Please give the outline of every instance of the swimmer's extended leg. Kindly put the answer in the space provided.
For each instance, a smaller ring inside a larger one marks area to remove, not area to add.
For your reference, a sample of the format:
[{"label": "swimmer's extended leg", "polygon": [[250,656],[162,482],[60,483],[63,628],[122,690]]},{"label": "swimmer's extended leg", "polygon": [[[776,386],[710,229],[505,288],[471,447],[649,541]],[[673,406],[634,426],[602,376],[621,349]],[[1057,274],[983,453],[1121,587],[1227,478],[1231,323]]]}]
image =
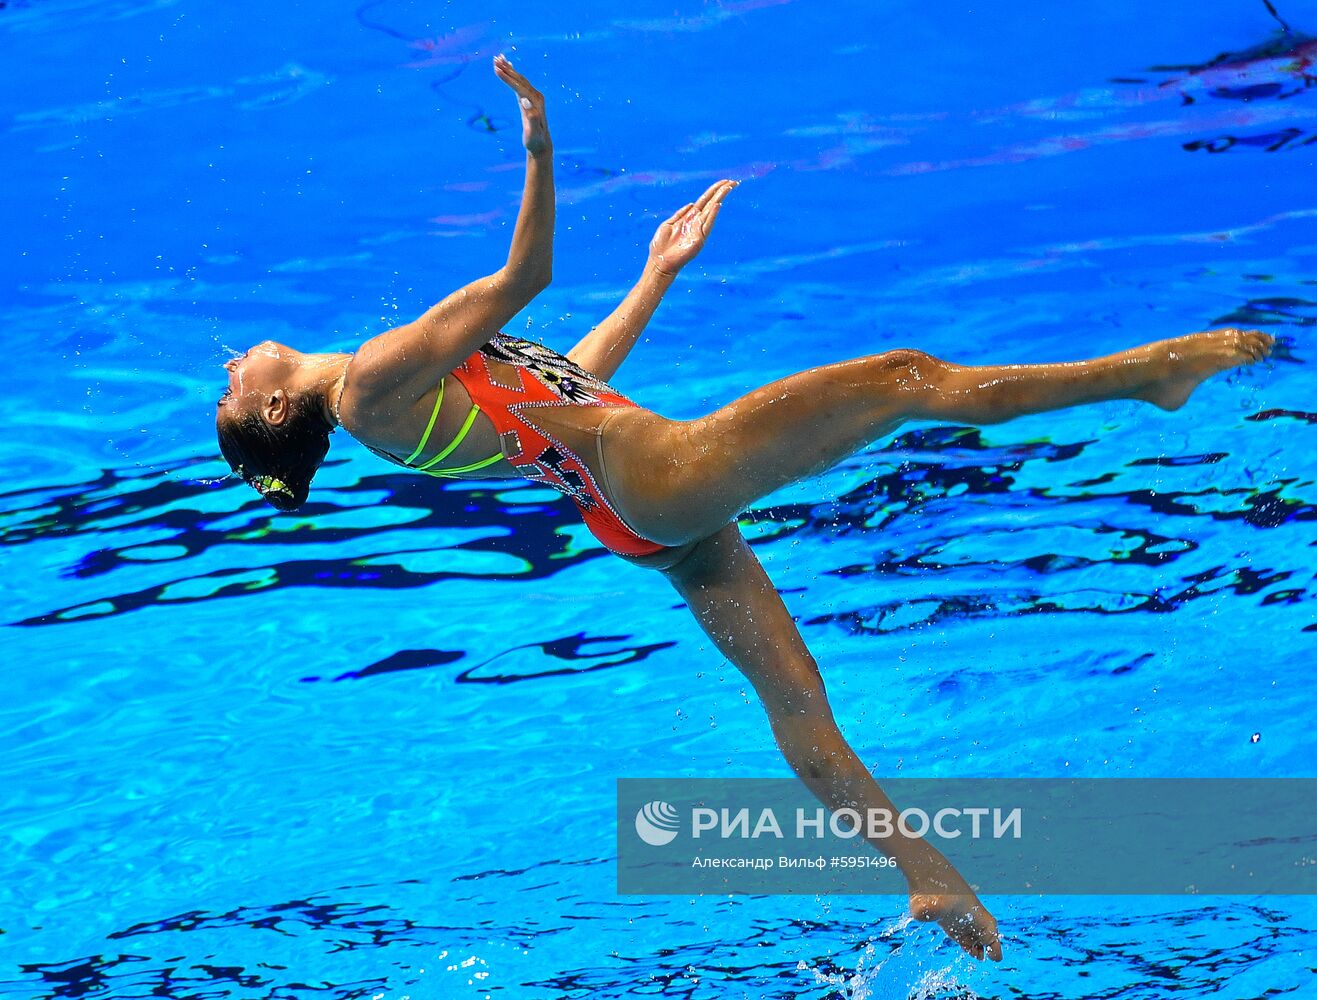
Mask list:
[{"label": "swimmer's extended leg", "polygon": [[617,443],[608,454],[609,469],[623,513],[639,532],[668,545],[705,536],[768,492],[826,468],[910,419],[990,424],[1080,404],[1120,399],[1146,400],[1168,410],[1181,406],[1196,386],[1215,372],[1260,360],[1270,352],[1274,339],[1262,332],[1224,329],[1164,340],[1091,360],[1047,364],[971,366],[954,364],[916,350],[903,349],[816,368],[771,383],[702,418],[684,422],[666,422],[646,429],[652,439],[643,450]]},{"label": "swimmer's extended leg", "polygon": [[[697,544],[681,562],[664,572],[718,648],[751,682],[763,703],[779,748],[797,775],[827,808],[894,809],[891,802],[847,743],[833,717],[818,668],[774,586],[733,523]],[[909,882],[911,912],[920,920],[934,920],[972,956],[1000,960],[1001,949],[995,921],[944,857],[924,841],[898,837],[871,841],[877,850],[895,859]]]}]

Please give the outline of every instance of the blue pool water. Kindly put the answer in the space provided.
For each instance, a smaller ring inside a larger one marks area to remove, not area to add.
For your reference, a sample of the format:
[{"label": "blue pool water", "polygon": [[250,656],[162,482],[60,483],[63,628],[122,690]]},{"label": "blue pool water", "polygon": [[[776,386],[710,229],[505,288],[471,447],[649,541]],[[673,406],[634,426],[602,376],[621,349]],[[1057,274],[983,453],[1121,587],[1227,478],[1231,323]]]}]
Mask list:
[{"label": "blue pool water", "polygon": [[560,203],[555,283],[508,330],[564,349],[609,311],[636,275],[655,223],[720,176],[741,178],[704,253],[676,287],[616,383],[647,407],[688,418],[791,370],[905,345],[968,364],[1074,359],[1215,325],[1263,326],[1281,340],[1271,362],[1210,381],[1176,414],[1132,403],[1093,406],[982,429],[913,424],[822,476],[764,499],[742,521],[823,667],[840,723],[878,776],[1313,776],[1313,721],[1316,424],[1307,356],[1317,313],[1317,44],[1317,5],[1282,3],[1287,35],[1261,2],[1069,5],[786,2],[226,4],[196,0],[11,0],[0,5],[0,148],[5,166],[2,326],[11,368],[0,402],[0,556],[5,664],[0,683],[0,997],[617,997],[1306,997],[1317,991],[1317,904],[1299,897],[988,898],[1005,936],[1005,962],[978,966],[889,897],[637,897],[616,895],[614,797],[617,777],[788,775],[747,686],[705,641],[662,579],[608,557],[555,495],[518,483],[443,484],[387,466],[339,434],[303,513],[275,516],[219,462],[212,421],[225,358],[268,336],[307,350],[349,349],[502,262],[521,182],[514,109],[487,66],[503,50],[546,92],[557,150]]}]

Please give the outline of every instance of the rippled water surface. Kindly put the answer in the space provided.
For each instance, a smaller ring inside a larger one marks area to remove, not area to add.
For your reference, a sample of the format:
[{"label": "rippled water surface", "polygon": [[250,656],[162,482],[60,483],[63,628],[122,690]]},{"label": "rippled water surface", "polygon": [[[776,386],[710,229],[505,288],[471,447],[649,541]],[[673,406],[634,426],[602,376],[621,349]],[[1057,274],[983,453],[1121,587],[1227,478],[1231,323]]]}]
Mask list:
[{"label": "rippled water surface", "polygon": [[692,417],[776,376],[829,361],[908,345],[963,363],[1073,360],[1212,325],[1260,325],[1280,338],[1270,362],[1208,382],[1178,413],[1118,402],[982,428],[917,424],[745,513],[743,524],[821,662],[843,729],[877,775],[1312,776],[1316,415],[1308,366],[1317,300],[1317,40],[1317,5],[1262,2],[1070,5],[787,2],[224,4],[186,0],[14,0],[0,4],[0,104],[5,264],[0,316],[11,369],[0,402],[0,554],[5,664],[0,680],[0,997],[1014,997],[1313,996],[1317,906],[1303,898],[990,898],[1007,940],[1003,964],[978,967],[890,898],[629,897],[615,893],[615,778],[788,774],[745,683],[708,645],[662,579],[608,557],[556,495],[519,482],[449,483],[402,474],[339,435],[303,511],[278,516],[223,472],[212,430],[224,359],[267,336],[307,350],[349,349],[503,261],[521,184],[514,108],[487,68],[503,50],[546,92],[557,149],[560,204],[555,282],[508,330],[565,349],[609,311],[638,271],[655,223],[720,176],[741,178],[701,259],[684,275],[616,382],[647,407]]}]

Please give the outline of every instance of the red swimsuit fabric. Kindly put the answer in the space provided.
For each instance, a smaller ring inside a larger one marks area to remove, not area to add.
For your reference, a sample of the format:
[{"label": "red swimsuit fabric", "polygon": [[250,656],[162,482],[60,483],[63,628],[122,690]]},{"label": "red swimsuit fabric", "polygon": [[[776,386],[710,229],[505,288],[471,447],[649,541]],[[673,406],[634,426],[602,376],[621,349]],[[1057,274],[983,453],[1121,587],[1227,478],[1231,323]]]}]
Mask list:
[{"label": "red swimsuit fabric", "polygon": [[[581,406],[636,407],[635,403],[566,358],[544,346],[500,333],[452,372],[478,407],[488,416],[498,433],[505,457],[527,477],[565,494],[576,504],[589,531],[614,553],[637,556],[653,554],[666,548],[636,534],[622,521],[587,467],[573,451],[532,424],[534,410],[543,407]],[[507,385],[495,380],[486,359],[502,362],[516,368],[516,385]]]}]

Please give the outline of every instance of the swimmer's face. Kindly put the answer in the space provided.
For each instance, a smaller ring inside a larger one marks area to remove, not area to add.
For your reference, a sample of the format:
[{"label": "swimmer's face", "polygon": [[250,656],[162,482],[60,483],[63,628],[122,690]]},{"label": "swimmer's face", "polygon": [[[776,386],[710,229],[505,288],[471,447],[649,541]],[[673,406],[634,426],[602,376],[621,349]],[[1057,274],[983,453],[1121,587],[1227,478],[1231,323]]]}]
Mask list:
[{"label": "swimmer's face", "polygon": [[268,339],[252,347],[242,357],[229,360],[222,365],[228,371],[228,385],[217,406],[217,422],[249,413],[258,413],[267,423],[278,424],[287,414],[287,386],[294,369],[301,363],[302,355],[293,349]]}]

